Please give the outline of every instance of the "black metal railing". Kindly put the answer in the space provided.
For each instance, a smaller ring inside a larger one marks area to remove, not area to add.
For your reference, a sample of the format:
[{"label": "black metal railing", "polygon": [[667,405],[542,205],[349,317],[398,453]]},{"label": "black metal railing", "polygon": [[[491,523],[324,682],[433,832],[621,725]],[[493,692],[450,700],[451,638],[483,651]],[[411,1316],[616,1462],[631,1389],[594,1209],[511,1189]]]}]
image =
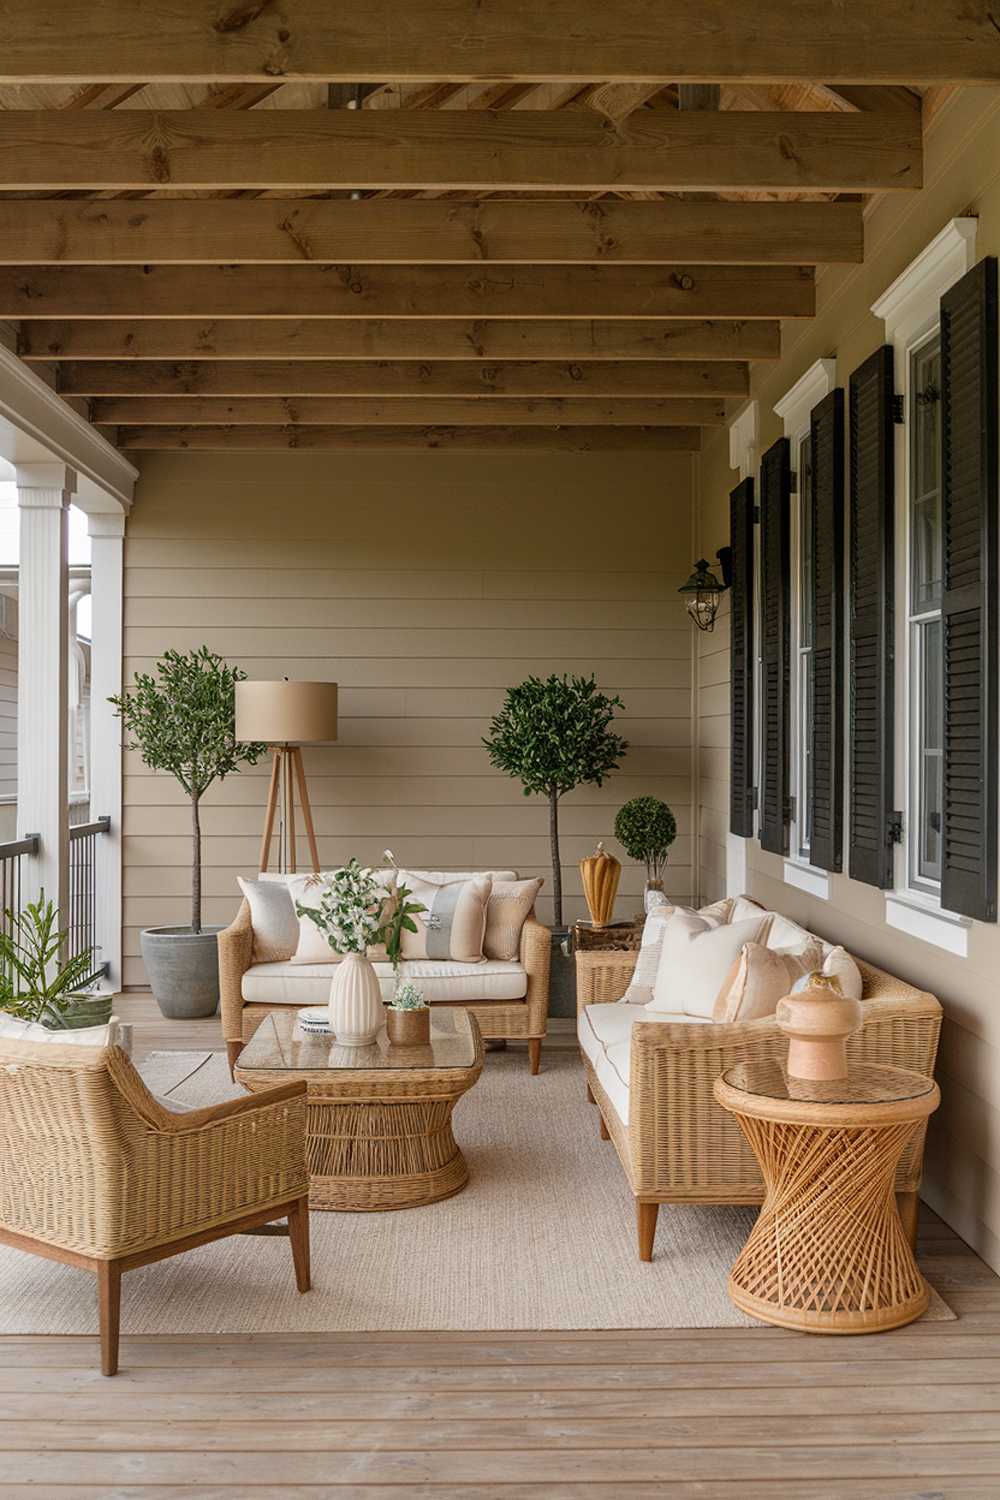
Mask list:
[{"label": "black metal railing", "polygon": [[[104,817],[85,823],[69,827],[69,908],[66,928],[68,935],[68,956],[74,956],[94,949],[96,933],[96,863],[97,857],[96,840],[110,830],[110,817]],[[107,972],[107,962],[99,962],[99,956],[95,951],[91,983]]]},{"label": "black metal railing", "polygon": [[13,920],[21,911],[23,902],[22,893],[23,879],[22,862],[25,856],[37,855],[39,847],[39,835],[33,834],[20,839],[0,843],[0,927],[7,936],[11,934]]}]

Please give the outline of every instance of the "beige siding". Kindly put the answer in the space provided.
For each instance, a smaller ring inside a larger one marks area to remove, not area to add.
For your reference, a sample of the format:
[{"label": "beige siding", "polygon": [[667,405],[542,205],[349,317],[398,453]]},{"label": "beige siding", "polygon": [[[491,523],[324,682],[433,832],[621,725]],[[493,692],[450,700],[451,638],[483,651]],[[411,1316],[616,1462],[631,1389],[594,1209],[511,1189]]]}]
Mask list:
[{"label": "beige siding", "polygon": [[[1000,1270],[1000,1005],[996,983],[1000,965],[1000,930],[996,925],[973,924],[968,959],[961,960],[884,925],[884,896],[844,876],[831,877],[831,900],[811,898],[784,883],[782,861],[749,844],[750,893],[940,996],[947,1012],[938,1074],[944,1100],[930,1131],[925,1184],[926,1199],[995,1267]],[[759,401],[762,451],[782,433],[772,407],[817,358],[836,354],[840,384],[883,339],[883,325],[870,314],[870,305],[952,216],[978,214],[977,256],[1000,252],[1000,94],[960,90],[936,117],[927,137],[926,189],[910,199],[885,197],[868,216],[866,263],[854,269],[824,269],[818,281],[818,316],[813,324],[784,325],[782,362],[755,372],[752,394]],[[725,718],[711,711],[721,679],[709,648],[699,656],[698,760],[702,767],[698,803],[703,897],[717,895],[725,880],[715,841],[724,837],[725,822],[716,819],[715,778],[705,772],[705,757],[724,753],[728,737],[719,737]],[[713,438],[699,459],[699,551],[708,558],[728,538],[728,493],[739,477],[729,469],[726,432]]]},{"label": "beige siding", "polygon": [[[150,667],[164,649],[209,645],[256,677],[313,676],[341,683],[340,739],[336,746],[306,750],[305,757],[324,864],[354,855],[375,862],[388,844],[404,864],[459,867],[510,866],[549,877],[546,806],[491,769],[480,740],[507,687],[530,673],[590,672],[626,702],[621,726],[631,745],[619,775],[566,797],[561,818],[568,918],[584,913],[576,862],[610,833],[615,810],[630,796],[651,792],[669,801],[679,821],[666,884],[683,901],[693,894],[694,827],[691,792],[692,629],[675,589],[690,570],[691,459],[680,455],[260,454],[147,454],[126,538],[125,677]],[[124,863],[125,983],[144,983],[137,938],[142,925],[186,920],[190,849],[185,799],[168,777],[150,774],[135,754],[125,755]],[[225,922],[236,908],[235,875],[255,870],[265,790],[263,766],[214,787],[204,805],[206,921]],[[626,862],[619,901],[622,914],[639,906],[644,873]]]}]

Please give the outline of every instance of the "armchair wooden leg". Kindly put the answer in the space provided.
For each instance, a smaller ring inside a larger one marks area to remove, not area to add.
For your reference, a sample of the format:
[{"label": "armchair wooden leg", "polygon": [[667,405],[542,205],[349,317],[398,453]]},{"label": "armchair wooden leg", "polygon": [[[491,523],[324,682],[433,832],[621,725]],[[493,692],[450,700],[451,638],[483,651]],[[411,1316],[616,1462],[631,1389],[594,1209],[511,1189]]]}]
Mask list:
[{"label": "armchair wooden leg", "polygon": [[541,1038],[531,1038],[528,1042],[530,1069],[532,1075],[536,1075],[540,1072],[541,1049]]},{"label": "armchair wooden leg", "polygon": [[897,1206],[903,1228],[912,1249],[916,1248],[919,1219],[919,1198],[916,1191],[903,1193],[897,1193]]},{"label": "armchair wooden leg", "polygon": [[601,1140],[610,1140],[610,1134],[604,1119],[603,1114],[599,1114],[599,1134]]},{"label": "armchair wooden leg", "polygon": [[640,1261],[648,1263],[653,1260],[653,1250],[659,1205],[658,1203],[637,1202],[637,1221]]},{"label": "armchair wooden leg", "polygon": [[303,1293],[311,1289],[310,1260],[310,1227],[308,1197],[301,1197],[288,1216],[288,1226],[298,1292]]},{"label": "armchair wooden leg", "polygon": [[226,1041],[227,1056],[231,1078],[234,1078],[234,1069],[244,1045],[243,1041]]},{"label": "armchair wooden leg", "polygon": [[104,1376],[114,1376],[118,1372],[119,1354],[121,1272],[119,1264],[114,1261],[99,1261],[97,1267],[101,1356],[101,1371]]}]

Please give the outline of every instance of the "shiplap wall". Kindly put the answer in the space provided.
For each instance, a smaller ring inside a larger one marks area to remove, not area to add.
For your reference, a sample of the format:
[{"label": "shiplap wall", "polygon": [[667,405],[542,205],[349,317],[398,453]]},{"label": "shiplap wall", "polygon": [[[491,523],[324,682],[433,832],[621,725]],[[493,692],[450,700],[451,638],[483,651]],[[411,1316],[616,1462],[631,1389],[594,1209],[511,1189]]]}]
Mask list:
[{"label": "shiplap wall", "polygon": [[[324,865],[355,855],[375,863],[388,844],[403,864],[459,868],[510,866],[548,877],[547,807],[491,768],[480,740],[507,687],[531,673],[590,672],[626,701],[621,728],[632,744],[621,770],[601,788],[580,789],[562,802],[563,856],[568,919],[584,913],[576,862],[610,833],[615,811],[629,796],[652,793],[675,809],[679,831],[667,874],[668,889],[682,901],[692,896],[691,735],[692,631],[676,589],[690,571],[691,458],[667,454],[359,454],[146,454],[126,535],[125,678],[151,666],[164,649],[209,645],[255,677],[323,677],[341,683],[340,743],[304,752]],[[150,774],[133,752],[124,759],[124,983],[145,983],[137,939],[142,926],[187,920],[190,842],[185,799],[167,776]],[[225,923],[237,907],[236,874],[255,870],[267,770],[259,765],[212,789],[204,804],[206,921]],[[644,872],[625,862],[619,914],[637,910]]]}]

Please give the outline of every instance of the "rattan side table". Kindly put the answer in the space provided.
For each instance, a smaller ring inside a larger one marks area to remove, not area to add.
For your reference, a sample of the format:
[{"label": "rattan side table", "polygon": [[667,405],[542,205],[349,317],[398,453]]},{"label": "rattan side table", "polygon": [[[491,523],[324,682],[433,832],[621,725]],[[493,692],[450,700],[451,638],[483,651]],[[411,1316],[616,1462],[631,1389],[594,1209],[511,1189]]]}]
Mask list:
[{"label": "rattan side table", "polygon": [[937,1084],[916,1072],[871,1064],[854,1070],[848,1080],[816,1083],[791,1077],[772,1060],[738,1064],[715,1081],[715,1099],[735,1116],[762,1169],[767,1193],[760,1215],[730,1274],[728,1292],[736,1307],[764,1321],[806,1332],[856,1334],[887,1330],[911,1322],[926,1310],[930,1292],[916,1265],[897,1210],[894,1188],[896,1167],[909,1138],[940,1102]]}]

